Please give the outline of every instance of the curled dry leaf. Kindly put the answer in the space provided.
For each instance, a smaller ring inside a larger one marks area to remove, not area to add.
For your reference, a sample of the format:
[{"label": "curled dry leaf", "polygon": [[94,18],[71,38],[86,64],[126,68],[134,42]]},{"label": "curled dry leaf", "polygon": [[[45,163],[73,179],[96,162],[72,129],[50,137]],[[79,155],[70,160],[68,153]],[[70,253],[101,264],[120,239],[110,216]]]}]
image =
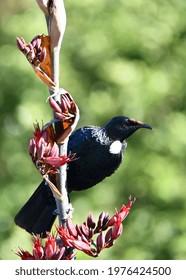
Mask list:
[{"label": "curled dry leaf", "polygon": [[49,89],[55,91],[55,83],[53,82],[52,71],[50,52],[50,41],[49,36],[41,35],[36,35],[30,43],[26,43],[24,39],[22,38],[17,38],[16,42],[19,49],[25,56],[29,62],[32,66],[37,76],[47,85]]}]

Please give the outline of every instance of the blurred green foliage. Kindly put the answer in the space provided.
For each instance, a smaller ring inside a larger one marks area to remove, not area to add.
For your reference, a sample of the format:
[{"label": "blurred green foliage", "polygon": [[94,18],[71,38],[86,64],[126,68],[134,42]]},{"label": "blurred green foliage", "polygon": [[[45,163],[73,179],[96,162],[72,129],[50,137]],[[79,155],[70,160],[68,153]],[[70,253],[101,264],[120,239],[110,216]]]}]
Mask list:
[{"label": "blurred green foliage", "polygon": [[[101,126],[115,115],[126,115],[148,123],[155,128],[154,132],[143,130],[137,132],[129,141],[123,164],[115,174],[94,188],[80,193],[74,192],[70,198],[75,209],[73,221],[80,224],[92,210],[95,219],[101,211],[113,213],[115,208],[127,203],[129,195],[135,196],[137,199],[124,225],[123,235],[118,239],[114,247],[102,253],[99,259],[186,259],[186,174],[185,170],[186,162],[186,86],[186,2],[182,0],[134,0],[130,1],[122,0],[88,0],[80,1],[65,1],[68,19],[61,54],[61,85],[71,93],[79,105],[81,116],[78,126],[92,124]],[[32,69],[15,45],[15,36],[23,36],[28,43],[37,34],[46,33],[45,20],[35,1],[15,1],[7,0],[0,3],[0,132],[0,157],[1,161],[0,176],[0,259],[18,259],[14,253],[18,245],[29,250],[31,246],[30,235],[14,225],[13,219],[15,214],[26,201],[41,180],[28,155],[28,145],[32,132],[32,125],[35,120],[46,122],[51,119],[51,112],[46,100],[48,93],[47,89],[36,77]],[[78,259],[89,259],[86,255],[79,253]]]}]

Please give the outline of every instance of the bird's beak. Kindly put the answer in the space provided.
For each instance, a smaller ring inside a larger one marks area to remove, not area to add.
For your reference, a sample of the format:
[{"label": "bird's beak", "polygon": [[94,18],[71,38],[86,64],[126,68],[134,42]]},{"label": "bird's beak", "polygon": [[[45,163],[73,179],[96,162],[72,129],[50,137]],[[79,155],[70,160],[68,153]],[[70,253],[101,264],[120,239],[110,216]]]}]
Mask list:
[{"label": "bird's beak", "polygon": [[152,130],[154,130],[153,127],[148,124],[138,121],[134,119],[130,119],[130,120],[133,124],[133,125],[137,127],[135,128],[144,128]]},{"label": "bird's beak", "polygon": [[149,129],[154,131],[154,128],[148,124],[143,123],[142,122],[140,127],[143,128]]}]

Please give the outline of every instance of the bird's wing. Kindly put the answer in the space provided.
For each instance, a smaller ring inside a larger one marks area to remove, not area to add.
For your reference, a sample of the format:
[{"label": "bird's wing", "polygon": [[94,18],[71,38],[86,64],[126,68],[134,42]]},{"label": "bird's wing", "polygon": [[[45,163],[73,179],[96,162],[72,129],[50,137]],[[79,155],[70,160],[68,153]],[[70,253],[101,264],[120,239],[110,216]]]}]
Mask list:
[{"label": "bird's wing", "polygon": [[72,136],[69,142],[69,146],[68,147],[71,152],[75,153],[79,160],[70,162],[67,176],[68,176],[68,187],[69,191],[74,190],[79,190],[88,188],[100,182],[106,177],[111,175],[118,167],[121,162],[121,154],[113,155],[109,153],[109,145],[105,145],[100,143],[97,138],[92,136],[97,128],[95,127],[86,127],[76,131]]},{"label": "bird's wing", "polygon": [[68,146],[68,152],[79,154],[86,154],[89,148],[92,138],[92,130],[95,128],[99,129],[97,127],[87,126],[79,129],[72,133],[72,134],[69,139]]}]

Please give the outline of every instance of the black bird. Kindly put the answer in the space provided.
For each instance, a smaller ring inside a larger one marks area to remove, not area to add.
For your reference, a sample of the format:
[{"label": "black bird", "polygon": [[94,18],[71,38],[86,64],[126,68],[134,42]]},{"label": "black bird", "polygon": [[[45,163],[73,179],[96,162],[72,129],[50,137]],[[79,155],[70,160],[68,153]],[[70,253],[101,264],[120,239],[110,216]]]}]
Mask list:
[{"label": "black bird", "polygon": [[[100,182],[106,177],[112,175],[122,162],[122,154],[127,146],[126,139],[130,136],[137,130],[141,128],[153,129],[150,125],[123,116],[119,116],[112,119],[102,128],[95,126],[85,126],[73,132],[69,139],[68,146],[68,152],[75,153],[78,160],[70,162],[68,165],[67,174],[67,192],[84,190],[94,186]],[[15,223],[26,230],[30,233],[41,234],[45,237],[46,235],[46,231],[50,231],[55,219],[54,213],[56,208],[55,200],[50,189],[45,181],[42,182],[30,198],[17,214],[15,218]]]}]

